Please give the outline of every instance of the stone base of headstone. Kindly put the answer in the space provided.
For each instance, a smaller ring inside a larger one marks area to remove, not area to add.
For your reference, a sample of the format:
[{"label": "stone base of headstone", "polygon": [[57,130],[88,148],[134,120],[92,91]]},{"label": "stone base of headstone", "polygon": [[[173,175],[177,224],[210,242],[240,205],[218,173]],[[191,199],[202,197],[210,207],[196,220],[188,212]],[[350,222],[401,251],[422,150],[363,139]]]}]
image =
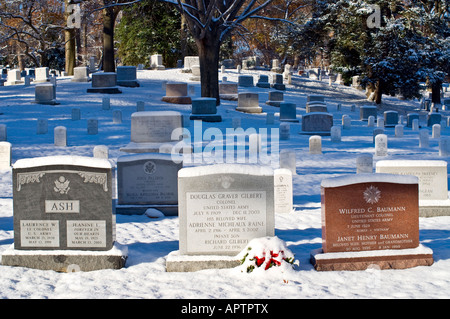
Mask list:
[{"label": "stone base of headstone", "polygon": [[419,200],[419,216],[422,217],[427,217],[446,216],[450,216],[450,199],[446,200]]},{"label": "stone base of headstone", "polygon": [[433,256],[433,250],[420,244],[419,247],[410,249],[402,249],[380,250],[349,252],[323,253],[322,248],[311,251],[310,258],[311,263],[317,271],[340,271],[344,270],[348,271],[365,270],[376,265],[378,269],[405,269],[420,266],[430,266],[434,263]]},{"label": "stone base of headstone", "polygon": [[140,87],[140,84],[138,80],[118,80],[117,83],[118,86],[129,87]]},{"label": "stone base of headstone", "polygon": [[286,86],[283,84],[277,83],[273,83],[275,84],[271,84],[271,87],[277,90],[286,90]]},{"label": "stone base of headstone", "polygon": [[222,120],[222,119],[221,115],[213,114],[194,114],[190,115],[190,120],[200,120],[206,122],[221,122]]},{"label": "stone base of headstone", "polygon": [[236,256],[202,255],[188,256],[190,255],[180,255],[179,251],[173,251],[167,256],[166,263],[166,272],[193,272],[202,270],[207,269],[220,269],[233,268],[239,266],[240,262]]},{"label": "stone base of headstone", "polygon": [[117,87],[96,87],[94,88],[89,88],[87,89],[87,93],[94,93],[111,94],[120,94],[123,92]]},{"label": "stone base of headstone", "polygon": [[7,249],[2,254],[2,265],[7,266],[15,266],[43,270],[53,270],[59,272],[92,271],[106,269],[120,269],[124,267],[128,256],[127,247],[115,243],[111,250],[105,251],[49,250],[20,250],[14,249],[14,245]]},{"label": "stone base of headstone", "polygon": [[236,107],[236,111],[237,111],[245,113],[262,113],[262,107],[257,106],[249,107],[238,107],[240,106]]},{"label": "stone base of headstone", "polygon": [[189,96],[163,96],[161,100],[168,103],[179,104],[191,104],[192,102],[191,97]]},{"label": "stone base of headstone", "polygon": [[270,88],[270,83],[268,82],[258,82],[256,85],[257,87],[262,88]]},{"label": "stone base of headstone", "polygon": [[219,95],[221,100],[237,101],[238,99],[238,94],[221,94]]},{"label": "stone base of headstone", "polygon": [[280,107],[280,105],[281,103],[285,103],[285,101],[275,101],[267,100],[269,101],[264,102],[268,105],[276,107]]},{"label": "stone base of headstone", "polygon": [[[140,143],[132,142],[128,143],[125,147],[120,148],[120,151],[127,153],[132,153],[136,154],[145,153],[171,153],[172,148],[179,145],[180,141],[174,141],[176,142],[153,143]],[[182,153],[187,153],[187,145],[179,151]],[[191,146],[188,146],[189,150],[193,150]]]},{"label": "stone base of headstone", "polygon": [[145,205],[122,205],[116,204],[115,208],[116,210],[116,214],[125,215],[142,215],[149,209],[156,209],[162,213],[166,216],[178,216],[178,205],[157,205],[153,204]]},{"label": "stone base of headstone", "polygon": [[14,81],[8,81],[4,82],[4,86],[8,86],[17,85],[24,84],[25,82],[20,80],[16,80]]}]

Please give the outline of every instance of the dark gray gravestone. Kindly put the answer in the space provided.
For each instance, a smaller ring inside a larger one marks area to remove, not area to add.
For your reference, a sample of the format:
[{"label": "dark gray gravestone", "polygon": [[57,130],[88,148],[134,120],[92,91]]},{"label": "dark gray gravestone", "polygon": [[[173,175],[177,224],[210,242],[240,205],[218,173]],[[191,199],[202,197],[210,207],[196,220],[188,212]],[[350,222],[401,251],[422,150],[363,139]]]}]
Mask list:
[{"label": "dark gray gravestone", "polygon": [[108,160],[74,156],[57,156],[18,160],[13,167],[14,246],[4,251],[2,257],[2,265],[68,272],[75,271],[88,271],[104,269],[118,269],[124,267],[127,256],[126,248],[115,242],[115,222],[112,198],[112,165]]},{"label": "dark gray gravestone", "polygon": [[333,125],[333,115],[329,113],[319,112],[315,112],[311,113],[307,113],[302,116],[302,125],[300,134],[309,135],[314,135],[327,136],[331,135],[331,128]]},{"label": "dark gray gravestone", "polygon": [[92,158],[65,156],[27,159],[19,160],[14,164],[13,171],[14,241],[14,249],[39,250],[57,249],[92,250],[108,250],[112,248],[114,240],[113,235],[114,224],[113,219],[112,194],[112,169],[109,161]]},{"label": "dark gray gravestone", "polygon": [[149,208],[154,208],[160,210],[166,215],[178,215],[178,191],[177,176],[178,172],[182,167],[182,156],[177,157],[177,162],[173,161],[174,157],[170,154],[149,153],[144,154],[128,155],[120,156],[117,160],[118,204],[116,207],[117,213],[124,214],[142,214]]}]

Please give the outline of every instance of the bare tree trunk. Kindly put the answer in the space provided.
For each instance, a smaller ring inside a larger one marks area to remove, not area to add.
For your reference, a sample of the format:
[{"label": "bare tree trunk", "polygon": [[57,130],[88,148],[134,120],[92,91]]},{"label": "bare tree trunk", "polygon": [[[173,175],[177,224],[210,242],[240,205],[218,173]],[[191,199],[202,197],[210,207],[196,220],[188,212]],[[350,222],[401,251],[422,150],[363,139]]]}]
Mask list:
[{"label": "bare tree trunk", "polygon": [[438,82],[436,82],[431,85],[432,93],[431,102],[435,104],[441,104],[441,90],[442,84],[439,80]]},{"label": "bare tree trunk", "polygon": [[[74,74],[75,60],[75,52],[76,48],[75,37],[75,32],[76,32],[74,28],[69,28],[68,26],[64,29],[65,45],[65,70],[69,76]],[[65,0],[65,9],[66,7],[65,18],[67,22],[69,20],[68,19],[71,14],[71,12],[67,9],[69,5],[69,0]]]},{"label": "bare tree trunk", "polygon": [[199,57],[200,64],[201,82],[201,97],[211,97],[216,99],[216,105],[220,105],[219,88],[219,82],[218,78],[219,74],[218,70],[219,66],[219,58],[220,42],[218,41],[218,37],[213,34],[204,37],[204,38],[196,41]]},{"label": "bare tree trunk", "polygon": [[69,76],[74,75],[75,59],[76,46],[75,43],[75,29],[67,29],[64,31],[65,37],[65,70]]},{"label": "bare tree trunk", "polygon": [[114,30],[115,20],[119,10],[114,7],[110,7],[103,10],[103,51],[104,49],[103,56],[103,72],[115,72],[114,42]]},{"label": "bare tree trunk", "polygon": [[383,86],[383,80],[381,79],[379,79],[375,87],[375,94],[374,99],[376,104],[381,104],[382,100]]}]

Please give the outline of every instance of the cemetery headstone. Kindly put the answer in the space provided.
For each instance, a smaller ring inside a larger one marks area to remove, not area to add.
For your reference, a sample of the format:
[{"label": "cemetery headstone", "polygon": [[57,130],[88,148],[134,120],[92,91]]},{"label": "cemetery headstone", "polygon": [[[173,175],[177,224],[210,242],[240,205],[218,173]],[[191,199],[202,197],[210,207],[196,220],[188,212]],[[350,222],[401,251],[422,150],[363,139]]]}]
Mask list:
[{"label": "cemetery headstone", "polygon": [[427,119],[427,123],[429,127],[431,127],[435,124],[440,124],[440,123],[442,119],[442,115],[440,113],[436,113],[432,112],[434,113],[429,113]]},{"label": "cemetery headstone", "polygon": [[312,135],[329,136],[331,133],[331,128],[333,125],[333,115],[329,113],[317,112],[305,114],[302,117],[302,121],[301,130],[300,134]]},{"label": "cemetery headstone", "polygon": [[282,149],[280,152],[280,168],[287,169],[289,169],[292,175],[296,175],[296,155],[294,150],[288,149]]},{"label": "cemetery headstone", "polygon": [[150,65],[151,69],[156,70],[165,70],[165,66],[163,64],[163,58],[161,54],[155,54],[150,57]]},{"label": "cemetery headstone", "polygon": [[8,70],[7,77],[7,81],[3,84],[6,86],[15,85],[24,84],[24,81],[21,80],[21,76],[20,71],[19,69],[10,69],[12,70]]},{"label": "cemetery headstone", "polygon": [[119,94],[123,92],[117,87],[117,73],[113,72],[97,72],[92,75],[92,82],[91,80],[92,87],[87,89],[87,93],[93,93],[114,94]]},{"label": "cemetery headstone", "polygon": [[275,204],[274,212],[283,214],[284,213],[291,213],[293,210],[293,195],[292,174],[289,169],[283,169],[282,168],[274,170],[274,206]]},{"label": "cemetery headstone", "polygon": [[395,127],[395,137],[399,137],[399,138],[403,137],[404,133],[404,126],[400,124],[397,124]]},{"label": "cemetery headstone", "polygon": [[259,105],[259,97],[258,93],[252,93],[244,92],[238,94],[238,104],[236,110],[241,112],[248,113],[261,113],[262,109]]},{"label": "cemetery headstone", "polygon": [[317,101],[313,101],[311,102],[307,102],[306,107],[306,113],[317,112],[328,112],[327,106],[326,103]]},{"label": "cemetery headstone", "polygon": [[48,132],[48,120],[46,119],[38,119],[37,122],[37,133],[38,135],[43,134],[47,134]]},{"label": "cemetery headstone", "polygon": [[117,213],[122,214],[143,214],[149,208],[157,209],[167,215],[178,215],[178,186],[177,176],[178,172],[182,167],[182,155],[178,156],[179,161],[173,161],[172,154],[148,153],[144,154],[124,155],[117,158],[117,174],[118,196],[116,208]]},{"label": "cemetery headstone", "polygon": [[314,135],[309,138],[309,154],[322,154],[322,140],[321,136],[315,135]]},{"label": "cemetery headstone", "polygon": [[81,119],[81,109],[79,108],[72,108],[72,121],[76,121]]},{"label": "cemetery headstone", "polygon": [[110,97],[106,96],[102,98],[102,110],[110,110],[111,103],[110,101]]},{"label": "cemetery headstone", "polygon": [[273,125],[275,121],[275,114],[272,112],[267,112],[266,117],[266,125]]},{"label": "cemetery headstone", "polygon": [[441,136],[441,125],[439,124],[433,124],[432,129],[432,138],[440,138]]},{"label": "cemetery headstone", "polygon": [[284,84],[283,83],[283,75],[277,73],[272,75],[273,79],[273,84],[272,82],[271,87],[277,90],[282,90],[283,92],[286,88]]},{"label": "cemetery headstone", "polygon": [[377,265],[381,269],[401,269],[419,266],[430,266],[433,262],[433,251],[419,243],[419,235],[418,179],[414,176],[383,174],[356,174],[322,180],[321,186],[322,206],[322,248],[311,251],[311,262],[317,271],[364,270],[373,265]]},{"label": "cemetery headstone", "polygon": [[93,157],[98,158],[104,159],[108,159],[109,157],[109,148],[105,145],[98,145],[93,148]]},{"label": "cemetery headstone", "polygon": [[236,257],[251,239],[274,235],[274,173],[271,168],[253,165],[237,164],[219,164],[208,166],[182,168],[178,174],[179,234],[179,250],[168,254],[166,265],[168,271],[194,271],[206,268],[225,268],[238,266],[239,262]]},{"label": "cemetery headstone", "polygon": [[192,76],[188,79],[191,81],[201,81],[201,74],[200,65],[193,65],[191,66],[191,70]]},{"label": "cemetery headstone", "polygon": [[279,134],[280,140],[288,140],[290,137],[290,124],[288,123],[280,123]]},{"label": "cemetery headstone", "polygon": [[272,65],[271,72],[280,73],[282,72],[282,70],[280,66],[279,60],[277,59],[273,59],[272,61]]},{"label": "cemetery headstone", "polygon": [[237,101],[238,99],[238,83],[222,82],[220,83],[219,84],[219,95],[221,99]]},{"label": "cemetery headstone", "polygon": [[190,72],[193,65],[200,65],[199,58],[198,56],[185,56],[184,59],[184,70]]},{"label": "cemetery headstone", "polygon": [[416,119],[418,120],[419,118],[419,114],[417,113],[410,113],[408,114],[407,115],[407,126],[408,128],[412,128],[413,120]]},{"label": "cemetery headstone", "polygon": [[384,161],[378,161],[376,165],[376,172],[381,173],[405,175],[409,175],[416,176],[419,181],[419,208],[420,216],[424,217],[435,216],[450,215],[450,201],[448,197],[447,166],[447,162],[434,160],[386,160]]},{"label": "cemetery headstone", "polygon": [[269,97],[268,101],[266,101],[266,104],[269,105],[277,107],[281,106],[279,105],[284,102],[284,93],[281,91],[269,91],[268,95]]},{"label": "cemetery headstone", "polygon": [[74,82],[87,82],[91,81],[91,78],[89,76],[89,68],[87,67],[75,67],[74,70],[74,75],[71,81]]},{"label": "cemetery headstone", "polygon": [[113,113],[113,123],[116,124],[121,124],[122,122],[122,111],[120,110],[114,110]]},{"label": "cemetery headstone", "polygon": [[339,126],[332,126],[330,130],[331,140],[331,142],[336,143],[342,142],[341,141],[341,127]]},{"label": "cemetery headstone", "polygon": [[115,242],[115,221],[112,202],[112,166],[109,161],[90,157],[65,156],[34,158],[18,160],[13,166],[14,248],[2,255],[2,265],[19,266],[39,269],[61,271],[70,271],[70,266],[76,265],[82,271],[105,269],[119,269],[125,265],[126,253]]},{"label": "cemetery headstone", "polygon": [[162,101],[169,103],[180,104],[191,104],[192,102],[191,98],[188,94],[188,87],[187,83],[179,82],[167,82],[166,85],[166,96],[162,97]]},{"label": "cemetery headstone", "polygon": [[48,67],[40,67],[35,69],[35,76],[34,83],[41,83],[50,82],[49,69]]},{"label": "cemetery headstone", "polygon": [[34,103],[48,105],[56,105],[60,104],[56,99],[56,88],[53,84],[47,83],[49,84],[42,83],[44,84],[37,84],[35,87],[35,99]]},{"label": "cemetery headstone", "polygon": [[270,88],[269,78],[268,75],[264,75],[263,74],[259,75],[258,81],[256,85],[257,87],[264,88]]},{"label": "cemetery headstone", "polygon": [[450,137],[445,136],[442,136],[439,141],[439,156],[444,156],[442,157],[450,156]]},{"label": "cemetery headstone", "polygon": [[58,126],[54,128],[54,145],[58,147],[63,147],[67,146],[67,131],[66,127],[62,126]]},{"label": "cemetery headstone", "polygon": [[7,141],[7,125],[5,124],[0,124],[0,141]]},{"label": "cemetery headstone", "polygon": [[136,104],[136,111],[138,112],[145,111],[145,102],[143,101],[137,101]]},{"label": "cemetery headstone", "polygon": [[368,153],[364,154],[360,154],[356,159],[356,173],[359,174],[369,173],[372,174],[373,172],[373,155]]},{"label": "cemetery headstone", "polygon": [[117,85],[127,87],[140,87],[140,83],[137,79],[137,70],[135,66],[118,66],[116,71],[117,73]]},{"label": "cemetery headstone", "polygon": [[360,107],[360,120],[365,121],[367,121],[369,117],[370,116],[374,116],[376,119],[377,115],[377,108],[376,106],[368,105],[364,105]]},{"label": "cemetery headstone", "polygon": [[397,111],[385,111],[384,114],[384,125],[387,127],[395,127],[399,122],[399,116]]},{"label": "cemetery headstone", "polygon": [[252,75],[239,75],[238,78],[238,85],[241,87],[252,87],[254,86],[253,77]]},{"label": "cemetery headstone", "polygon": [[131,134],[130,143],[119,150],[128,153],[150,153],[159,152],[162,147],[171,145],[172,147],[180,141],[179,136],[176,137],[176,140],[172,140],[172,134],[174,130],[181,129],[183,126],[183,117],[180,112],[172,111],[147,111],[143,112],[136,112],[131,114]]},{"label": "cemetery headstone", "polygon": [[375,156],[382,157],[387,156],[388,154],[388,140],[387,135],[383,134],[379,134],[375,136]]},{"label": "cemetery headstone", "polygon": [[419,134],[419,147],[421,148],[425,148],[429,147],[429,134],[428,129],[424,128],[426,129],[420,129]]},{"label": "cemetery headstone", "polygon": [[91,135],[95,135],[98,134],[98,120],[95,118],[91,118],[87,120],[87,134]]},{"label": "cemetery headstone", "polygon": [[203,97],[201,98],[192,99],[192,112],[190,118],[192,120],[199,120],[207,122],[222,122],[222,116],[217,114],[216,98],[207,98]]},{"label": "cemetery headstone", "polygon": [[0,171],[9,169],[11,165],[11,143],[5,141],[1,141],[0,144]]},{"label": "cemetery headstone", "polygon": [[295,103],[285,103],[285,102],[280,104],[280,113],[279,117],[280,121],[293,122],[300,122],[297,118],[296,105]]}]

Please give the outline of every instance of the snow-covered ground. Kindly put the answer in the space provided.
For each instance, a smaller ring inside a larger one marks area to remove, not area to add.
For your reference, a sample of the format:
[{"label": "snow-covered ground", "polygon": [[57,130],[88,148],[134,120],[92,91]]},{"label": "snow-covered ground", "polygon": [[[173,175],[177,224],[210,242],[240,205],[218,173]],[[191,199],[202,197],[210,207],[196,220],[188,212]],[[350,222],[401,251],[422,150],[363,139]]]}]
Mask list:
[{"label": "snow-covered ground", "polygon": [[[128,247],[128,260],[125,268],[118,270],[105,270],[89,272],[61,273],[16,267],[0,266],[0,298],[89,298],[216,299],[233,298],[237,299],[342,298],[450,298],[450,216],[426,218],[420,218],[420,242],[433,250],[435,261],[432,266],[400,270],[384,270],[317,272],[309,262],[310,251],[321,246],[320,183],[324,178],[356,173],[356,157],[362,153],[374,153],[372,129],[359,119],[359,111],[351,112],[350,104],[366,105],[364,92],[348,87],[334,85],[331,89],[326,78],[321,82],[293,75],[293,85],[288,85],[284,95],[286,102],[296,103],[298,116],[305,114],[306,94],[316,93],[325,94],[329,110],[334,116],[335,124],[341,124],[342,114],[348,114],[352,119],[352,129],[342,131],[342,142],[333,144],[328,136],[323,138],[323,155],[308,155],[308,136],[298,134],[301,124],[291,124],[291,139],[280,141],[279,150],[288,148],[296,151],[297,173],[293,178],[295,212],[288,214],[277,214],[275,218],[275,235],[286,243],[300,264],[296,268],[283,271],[273,267],[266,271],[247,273],[239,268],[223,270],[206,270],[193,273],[169,273],[165,271],[165,259],[170,252],[178,249],[178,217],[149,218],[145,215],[117,216],[117,242]],[[12,162],[25,158],[56,155],[72,155],[91,156],[95,145],[108,145],[112,161],[122,154],[119,149],[130,142],[130,119],[138,101],[145,101],[146,110],[174,110],[189,115],[191,105],[177,105],[160,102],[165,93],[162,88],[163,81],[185,81],[195,88],[195,97],[200,95],[200,82],[189,82],[190,74],[182,73],[178,68],[164,71],[138,71],[139,88],[122,88],[123,94],[111,95],[111,110],[102,110],[102,94],[87,94],[86,89],[92,84],[71,82],[70,77],[58,78],[57,99],[61,105],[51,106],[34,104],[34,86],[18,86],[0,87],[0,124],[7,124],[8,141],[12,144]],[[383,158],[374,157],[374,162],[383,159],[420,159],[449,161],[449,157],[439,157],[438,140],[430,138],[430,147],[419,148],[418,133],[406,128],[404,138],[395,138],[393,128],[387,128],[389,155]],[[245,114],[235,111],[237,102],[223,100],[217,111],[224,120],[219,123],[203,123],[203,128],[216,127],[224,131],[232,126],[232,117],[241,116],[243,128],[278,128],[278,108],[266,105],[269,90],[255,87],[239,91],[258,92],[263,112],[276,112],[275,125],[266,125],[266,114]],[[11,170],[0,171],[0,254],[13,244],[13,208]],[[418,101],[403,101],[393,97],[384,96],[383,109],[394,109],[403,114],[419,105]],[[60,125],[66,126],[68,131],[68,147],[55,147],[53,141],[53,128]],[[47,118],[49,122],[49,134],[36,135],[37,118]],[[99,122],[99,134],[87,135],[87,118],[97,118]],[[113,124],[112,111],[122,110],[123,124]],[[72,122],[71,111],[73,107],[81,108],[81,120]],[[226,75],[229,81],[237,82],[238,73],[227,69]],[[256,84],[258,71],[243,71],[254,75]],[[450,135],[450,128],[444,128],[442,135]],[[342,103],[342,109],[337,112],[336,103]]]}]

